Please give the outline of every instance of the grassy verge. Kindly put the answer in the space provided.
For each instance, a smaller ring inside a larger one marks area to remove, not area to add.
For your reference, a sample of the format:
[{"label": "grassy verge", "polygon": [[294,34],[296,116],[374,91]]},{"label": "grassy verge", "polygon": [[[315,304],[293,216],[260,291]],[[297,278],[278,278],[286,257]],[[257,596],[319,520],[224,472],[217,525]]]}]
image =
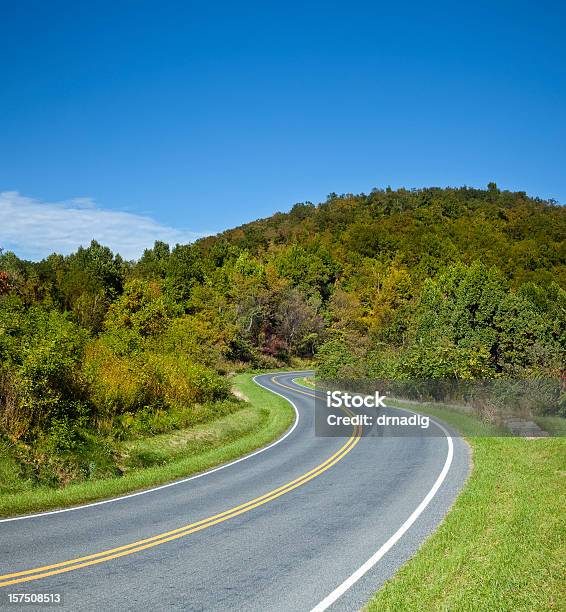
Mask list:
[{"label": "grassy verge", "polygon": [[241,410],[211,422],[187,429],[127,443],[127,452],[131,465],[135,466],[135,457],[139,458],[140,464],[151,462],[152,466],[133,469],[121,477],[92,480],[57,489],[41,486],[33,486],[28,482],[18,481],[16,468],[5,449],[0,446],[0,516],[4,517],[74,505],[115,496],[160,484],[203,471],[246,454],[269,443],[282,434],[294,421],[294,410],[286,400],[261,388],[254,383],[252,374],[244,373],[234,377],[234,385],[239,394],[244,396],[250,401]]},{"label": "grassy verge", "polygon": [[299,377],[295,379],[294,378],[294,382],[302,386],[306,387],[310,389],[314,389],[315,387],[314,379],[311,377]]},{"label": "grassy verge", "polygon": [[473,471],[467,484],[443,523],[412,559],[377,593],[367,606],[368,611],[399,610],[566,610],[564,582],[566,567],[566,524],[564,510],[566,506],[566,440],[562,438],[527,439],[508,437],[484,437],[491,432],[489,427],[466,415],[458,414],[443,408],[425,406],[417,410],[438,417],[461,431],[467,438],[473,450]]}]

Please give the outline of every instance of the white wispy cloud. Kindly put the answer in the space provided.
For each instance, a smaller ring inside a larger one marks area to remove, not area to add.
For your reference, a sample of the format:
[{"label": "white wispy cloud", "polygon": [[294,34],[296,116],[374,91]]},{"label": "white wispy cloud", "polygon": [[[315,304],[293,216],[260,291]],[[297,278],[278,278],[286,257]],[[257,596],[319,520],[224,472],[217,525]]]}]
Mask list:
[{"label": "white wispy cloud", "polygon": [[173,244],[190,242],[207,234],[200,232],[178,229],[161,224],[150,217],[133,213],[116,211],[102,208],[91,198],[78,198],[57,202],[45,202],[24,196],[14,191],[0,192],[0,248],[15,251],[18,256],[35,260],[43,258],[53,252],[67,254],[75,250],[80,246],[87,246],[93,238],[128,259],[137,259],[145,248],[152,246],[155,240],[161,240]]}]

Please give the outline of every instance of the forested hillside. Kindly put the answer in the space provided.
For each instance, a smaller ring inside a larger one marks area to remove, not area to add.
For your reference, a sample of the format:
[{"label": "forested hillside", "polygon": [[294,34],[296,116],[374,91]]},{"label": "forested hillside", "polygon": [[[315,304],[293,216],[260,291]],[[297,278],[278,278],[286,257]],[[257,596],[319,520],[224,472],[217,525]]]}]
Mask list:
[{"label": "forested hillside", "polygon": [[23,261],[10,251],[0,254],[0,442],[17,447],[19,465],[35,478],[71,479],[89,476],[85,461],[52,465],[53,457],[80,450],[86,457],[97,456],[96,470],[116,471],[110,440],[180,428],[238,409],[224,375],[249,367],[275,368],[297,358],[317,359],[321,374],[387,377],[456,378],[558,376],[564,367],[566,348],[566,209],[556,204],[527,197],[524,193],[502,192],[492,183],[487,190],[469,189],[375,190],[368,195],[330,195],[323,204],[297,204],[289,211],[186,245],[155,244],[136,262],[128,262],[95,242],[69,256],[53,255],[39,262]]},{"label": "forested hillside", "polygon": [[[245,338],[264,353],[277,354],[273,347],[299,354],[318,352],[320,364],[325,373],[385,376],[456,377],[466,378],[555,373],[564,361],[566,297],[566,208],[527,197],[524,193],[501,192],[491,183],[486,190],[469,189],[375,190],[369,195],[332,195],[321,205],[296,204],[289,214],[278,214],[200,242],[208,258],[237,256],[253,263],[246,276],[256,279],[252,290],[236,300],[240,312],[248,314],[249,324]],[[290,297],[282,302],[300,325],[292,339],[278,331],[278,301],[269,293],[280,281]]]}]

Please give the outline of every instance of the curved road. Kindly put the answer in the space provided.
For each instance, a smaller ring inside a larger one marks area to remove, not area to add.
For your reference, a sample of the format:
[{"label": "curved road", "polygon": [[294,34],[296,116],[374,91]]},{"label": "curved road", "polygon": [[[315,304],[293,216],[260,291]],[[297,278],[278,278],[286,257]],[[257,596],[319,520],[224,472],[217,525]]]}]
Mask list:
[{"label": "curved road", "polygon": [[216,470],[167,486],[100,504],[0,522],[0,607],[5,607],[8,593],[62,593],[65,610],[137,610],[141,609],[301,611],[314,609],[356,610],[407,560],[440,522],[463,485],[469,470],[469,450],[464,441],[441,430],[436,437],[377,437],[323,438],[314,436],[313,392],[292,382],[302,372],[256,376],[256,382],[290,400],[299,414],[294,427],[285,437],[264,450]]}]

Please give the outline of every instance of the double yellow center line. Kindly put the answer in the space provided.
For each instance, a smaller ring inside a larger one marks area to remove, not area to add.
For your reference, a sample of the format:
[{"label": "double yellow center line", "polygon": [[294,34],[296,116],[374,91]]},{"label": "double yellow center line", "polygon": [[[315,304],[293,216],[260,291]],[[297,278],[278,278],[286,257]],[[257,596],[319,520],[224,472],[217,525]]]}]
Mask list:
[{"label": "double yellow center line", "polygon": [[[225,521],[263,505],[305,484],[323,473],[334,465],[353,449],[359,441],[361,436],[361,426],[356,426],[347,442],[335,453],[319,465],[292,481],[245,503],[210,517],[181,527],[121,546],[96,553],[41,567],[0,575],[0,587],[32,581],[102,563],[138,552],[184,537]],[[311,397],[317,395],[282,384],[272,377],[271,381],[277,385]]]}]

